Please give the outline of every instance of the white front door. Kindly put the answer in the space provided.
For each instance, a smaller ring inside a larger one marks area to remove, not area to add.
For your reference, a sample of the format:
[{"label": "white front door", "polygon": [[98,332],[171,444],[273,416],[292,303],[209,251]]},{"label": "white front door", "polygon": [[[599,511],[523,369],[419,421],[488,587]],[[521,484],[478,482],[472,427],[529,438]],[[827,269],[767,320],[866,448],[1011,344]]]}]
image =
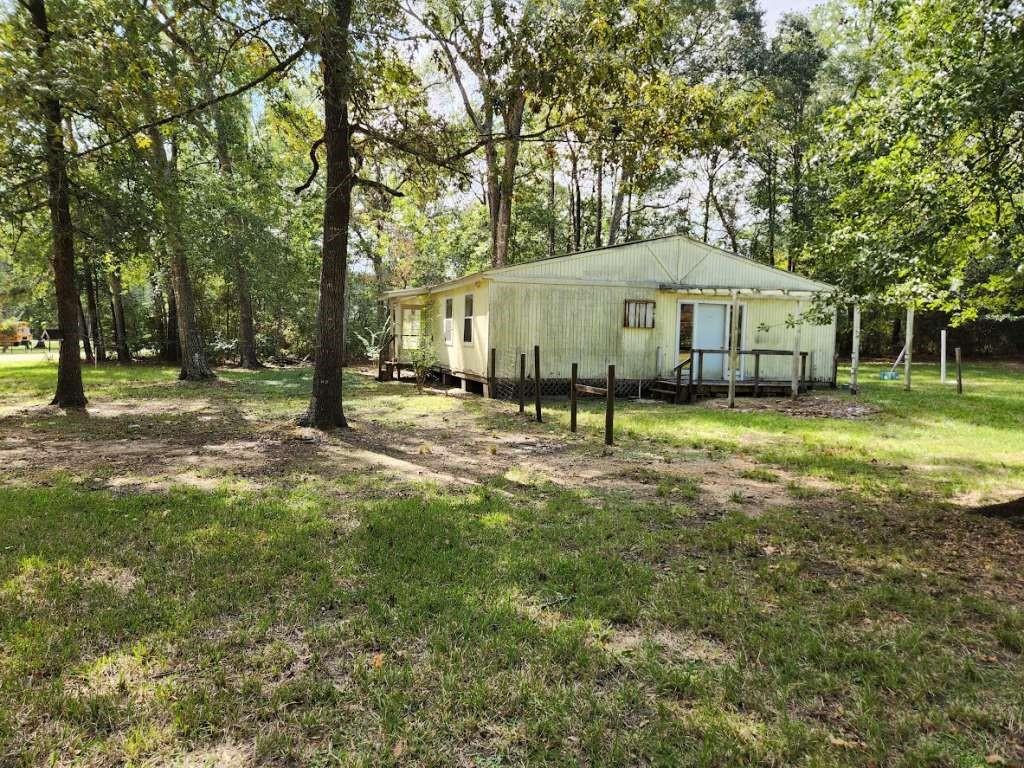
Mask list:
[{"label": "white front door", "polygon": [[[698,349],[725,349],[727,345],[728,305],[721,303],[697,303],[694,333],[694,347]],[[726,357],[725,353],[705,353],[703,363],[703,379],[725,379]]]}]

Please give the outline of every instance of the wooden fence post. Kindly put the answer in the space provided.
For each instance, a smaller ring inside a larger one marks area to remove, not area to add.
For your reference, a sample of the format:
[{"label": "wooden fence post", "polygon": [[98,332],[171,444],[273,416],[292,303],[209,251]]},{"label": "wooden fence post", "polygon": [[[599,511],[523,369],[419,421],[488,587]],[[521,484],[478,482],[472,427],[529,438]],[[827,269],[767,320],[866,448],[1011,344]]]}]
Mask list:
[{"label": "wooden fence post", "polygon": [[574,433],[577,431],[577,393],[576,389],[578,378],[578,363],[574,362],[571,366],[570,387],[569,395],[570,399],[570,431]]},{"label": "wooden fence post", "polygon": [[519,380],[518,384],[519,406],[519,413],[524,415],[525,409],[525,392],[526,370],[526,354],[521,352],[519,363]]},{"label": "wooden fence post", "polygon": [[609,446],[613,444],[614,401],[615,395],[615,364],[609,364],[607,371],[607,377],[606,384],[607,390],[606,395],[605,444]]},{"label": "wooden fence post", "polygon": [[836,353],[833,355],[832,376],[830,387],[832,389],[837,389],[838,379],[839,355],[840,354]]},{"label": "wooden fence post", "polygon": [[691,348],[690,357],[690,363],[688,367],[687,401],[688,403],[692,403],[694,399],[694,367],[693,352]]},{"label": "wooden fence post", "polygon": [[759,397],[760,381],[760,352],[755,350],[754,355],[754,397]]},{"label": "wooden fence post", "polygon": [[488,387],[487,397],[491,399],[495,398],[496,358],[496,348],[492,347],[491,346],[489,355],[488,378],[487,389]]},{"label": "wooden fence post", "polygon": [[961,351],[961,347],[956,347],[955,350],[956,378],[957,394],[963,394],[962,368]]},{"label": "wooden fence post", "polygon": [[682,367],[679,363],[676,368],[676,374],[675,389],[672,400],[673,404],[678,404],[681,388]]},{"label": "wooden fence post", "polygon": [[535,393],[535,418],[538,423],[542,422],[541,397],[541,382],[540,349],[539,345],[535,345],[534,350]]}]

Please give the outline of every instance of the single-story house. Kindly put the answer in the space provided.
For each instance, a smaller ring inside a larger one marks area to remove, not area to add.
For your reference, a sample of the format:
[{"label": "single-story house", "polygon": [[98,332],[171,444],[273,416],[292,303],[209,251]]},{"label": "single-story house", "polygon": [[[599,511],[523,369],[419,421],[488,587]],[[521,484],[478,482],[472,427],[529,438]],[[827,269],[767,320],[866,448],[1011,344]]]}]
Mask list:
[{"label": "single-story house", "polygon": [[604,381],[608,364],[616,365],[617,392],[636,394],[659,380],[672,380],[681,361],[686,379],[693,375],[713,390],[728,380],[733,306],[737,307],[737,381],[750,387],[756,375],[763,392],[790,382],[794,349],[799,348],[802,386],[833,382],[836,323],[835,312],[811,320],[806,314],[815,297],[834,292],[833,286],[771,267],[679,234],[599,248],[476,273],[434,285],[390,291],[386,295],[396,334],[391,356],[396,363],[410,363],[412,351],[423,343],[433,344],[436,366],[445,379],[455,378],[465,387],[492,396],[512,396],[520,373],[521,355],[526,354],[528,377],[533,378],[534,346],[539,346],[542,390],[551,394],[565,390],[573,362],[579,365],[579,380]]}]

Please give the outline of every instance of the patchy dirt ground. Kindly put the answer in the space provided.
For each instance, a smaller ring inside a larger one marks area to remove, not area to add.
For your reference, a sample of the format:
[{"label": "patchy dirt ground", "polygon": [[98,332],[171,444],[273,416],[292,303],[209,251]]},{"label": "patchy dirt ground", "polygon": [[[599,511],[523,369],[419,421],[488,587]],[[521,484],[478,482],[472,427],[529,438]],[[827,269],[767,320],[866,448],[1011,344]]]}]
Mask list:
[{"label": "patchy dirt ground", "polygon": [[[851,402],[814,393],[807,395],[803,395],[796,400],[789,398],[737,398],[735,410],[742,412],[760,412],[769,411],[802,418],[860,419],[870,417],[878,413],[880,409],[873,404],[862,402]],[[727,398],[715,398],[705,402],[706,407],[722,409],[728,408]]]},{"label": "patchy dirt ground", "polygon": [[[410,422],[394,425],[374,417],[373,412],[356,413],[349,431],[327,435],[283,421],[260,422],[247,418],[214,400],[155,399],[142,402],[101,401],[90,404],[86,414],[68,417],[78,429],[40,430],[38,422],[59,412],[50,407],[22,409],[4,419],[4,435],[0,440],[0,461],[8,469],[7,481],[37,483],[51,473],[67,473],[96,487],[120,491],[162,491],[179,484],[212,491],[227,479],[255,489],[274,479],[297,473],[329,476],[336,473],[371,470],[404,480],[469,486],[502,478],[513,484],[534,486],[550,483],[560,487],[626,493],[635,498],[663,497],[670,501],[682,489],[700,489],[697,493],[683,492],[685,500],[715,508],[734,505],[752,515],[793,502],[786,488],[797,479],[780,470],[768,470],[742,455],[709,455],[702,450],[662,447],[603,447],[591,438],[554,433],[513,415],[511,427],[488,427],[486,412],[457,406],[449,410],[405,413]],[[504,409],[502,415],[515,414],[506,403],[486,404],[486,408]],[[831,484],[818,480],[814,485],[827,490]]]}]

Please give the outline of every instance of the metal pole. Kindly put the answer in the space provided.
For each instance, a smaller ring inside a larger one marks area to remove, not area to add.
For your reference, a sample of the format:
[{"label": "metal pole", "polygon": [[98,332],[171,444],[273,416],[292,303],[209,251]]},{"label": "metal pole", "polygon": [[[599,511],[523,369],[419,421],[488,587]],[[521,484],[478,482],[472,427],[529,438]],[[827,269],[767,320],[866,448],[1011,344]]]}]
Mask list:
[{"label": "metal pole", "polygon": [[904,360],[905,372],[905,377],[904,390],[911,391],[911,374],[912,354],[914,315],[914,308],[912,305],[907,308],[906,329],[906,344],[905,348],[906,352]]},{"label": "metal pole", "polygon": [[730,313],[729,370],[728,395],[728,408],[735,408],[736,371],[738,362],[738,320],[739,310],[738,295],[736,291],[733,291]]},{"label": "metal pole", "polygon": [[947,383],[947,330],[943,328],[940,332],[940,382],[943,384]]},{"label": "metal pole", "polygon": [[861,329],[861,316],[859,304],[855,304],[853,308],[853,334],[851,356],[851,367],[850,390],[852,395],[858,394],[859,390],[858,380],[859,362],[860,333]]},{"label": "metal pole", "polygon": [[797,301],[796,323],[794,331],[792,359],[791,362],[791,396],[794,400],[798,398],[799,392],[799,382],[801,359],[800,349],[801,321],[800,315],[801,307],[801,303]]}]

